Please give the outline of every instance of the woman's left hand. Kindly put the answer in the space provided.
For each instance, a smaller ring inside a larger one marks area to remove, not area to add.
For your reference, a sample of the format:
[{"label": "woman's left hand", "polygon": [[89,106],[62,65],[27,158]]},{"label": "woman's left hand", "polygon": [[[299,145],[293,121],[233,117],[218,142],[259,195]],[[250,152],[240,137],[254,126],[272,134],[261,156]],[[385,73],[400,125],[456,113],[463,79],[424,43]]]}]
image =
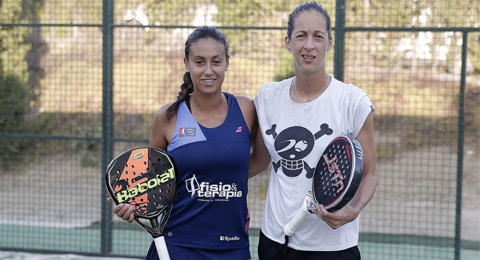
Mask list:
[{"label": "woman's left hand", "polygon": [[314,203],[315,208],[317,209],[312,212],[315,214],[334,230],[356,219],[358,215],[354,208],[347,204],[343,208],[339,210],[334,212],[330,212],[326,210],[324,206]]}]

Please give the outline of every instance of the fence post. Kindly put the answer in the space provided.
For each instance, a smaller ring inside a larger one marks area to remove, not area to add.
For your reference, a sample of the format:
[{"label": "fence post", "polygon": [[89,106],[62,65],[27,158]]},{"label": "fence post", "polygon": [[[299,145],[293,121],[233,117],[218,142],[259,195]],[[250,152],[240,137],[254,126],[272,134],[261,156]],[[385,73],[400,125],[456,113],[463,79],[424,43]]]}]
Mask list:
[{"label": "fence post", "polygon": [[455,260],[460,260],[461,256],[461,220],[462,198],[462,187],[463,161],[464,127],[464,98],[465,94],[466,74],[466,63],[467,51],[468,35],[468,31],[464,31],[463,34],[462,55],[461,76],[460,81],[459,104],[458,134],[457,153],[457,186],[456,197],[455,240]]},{"label": "fence post", "polygon": [[112,157],[113,143],[113,59],[113,4],[114,0],[103,0],[103,24],[102,28],[103,32],[103,87],[102,132],[102,166],[101,181],[102,185],[101,210],[101,254],[105,256],[109,255],[112,249],[112,205],[106,199],[108,195],[103,180],[104,173]]},{"label": "fence post", "polygon": [[345,35],[345,21],[346,7],[345,0],[337,0],[336,3],[335,27],[334,50],[334,77],[342,82],[344,78],[344,57]]}]

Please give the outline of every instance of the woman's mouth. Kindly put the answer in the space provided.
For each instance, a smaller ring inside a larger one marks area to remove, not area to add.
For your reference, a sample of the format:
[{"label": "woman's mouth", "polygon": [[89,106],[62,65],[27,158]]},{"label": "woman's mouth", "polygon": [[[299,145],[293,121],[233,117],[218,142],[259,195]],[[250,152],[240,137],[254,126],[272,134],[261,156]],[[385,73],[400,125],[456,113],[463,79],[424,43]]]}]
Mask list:
[{"label": "woman's mouth", "polygon": [[305,59],[303,60],[309,61],[311,61],[316,58],[315,57],[314,55],[303,55],[301,56]]},{"label": "woman's mouth", "polygon": [[201,81],[206,84],[208,85],[212,85],[215,81],[215,79],[202,79]]}]

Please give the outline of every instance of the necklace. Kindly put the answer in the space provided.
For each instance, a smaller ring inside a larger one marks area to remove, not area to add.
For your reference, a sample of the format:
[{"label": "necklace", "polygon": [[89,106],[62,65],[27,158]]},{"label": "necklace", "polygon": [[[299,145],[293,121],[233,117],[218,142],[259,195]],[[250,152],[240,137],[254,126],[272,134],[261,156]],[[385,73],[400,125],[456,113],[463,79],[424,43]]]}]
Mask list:
[{"label": "necklace", "polygon": [[[322,94],[326,88],[328,83],[330,79],[330,77],[331,76],[327,75],[326,79],[319,93],[312,99],[304,103],[299,103],[301,104],[305,104],[310,102],[314,100]],[[295,95],[296,99],[300,101],[300,97],[297,91],[296,78],[295,78],[293,83],[294,85],[293,91]],[[308,112],[311,108],[313,106],[314,102],[307,107],[303,107],[304,112]]]}]

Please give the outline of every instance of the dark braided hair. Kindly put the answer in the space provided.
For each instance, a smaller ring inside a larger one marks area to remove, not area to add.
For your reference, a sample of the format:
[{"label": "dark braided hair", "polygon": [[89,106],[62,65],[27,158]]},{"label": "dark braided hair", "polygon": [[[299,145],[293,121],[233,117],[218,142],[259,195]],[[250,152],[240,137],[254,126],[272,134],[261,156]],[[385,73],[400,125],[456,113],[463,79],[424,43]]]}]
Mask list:
[{"label": "dark braided hair", "polygon": [[304,3],[298,6],[290,13],[287,26],[287,33],[288,39],[291,39],[292,31],[293,31],[295,18],[296,18],[303,12],[312,11],[310,10],[316,11],[325,16],[328,34],[329,39],[331,39],[331,19],[326,9],[321,5],[313,1],[311,2]]},{"label": "dark braided hair", "polygon": [[[229,60],[228,43],[224,34],[215,27],[208,26],[204,26],[196,29],[190,34],[185,43],[185,58],[188,62],[189,58],[189,53],[191,45],[201,39],[211,38],[215,40],[224,45],[226,54],[227,61]],[[189,72],[188,71],[184,74],[183,79],[184,83],[180,86],[181,90],[178,94],[176,101],[169,106],[167,110],[165,115],[167,120],[173,117],[177,112],[180,103],[188,99],[194,90],[193,83]]]}]

